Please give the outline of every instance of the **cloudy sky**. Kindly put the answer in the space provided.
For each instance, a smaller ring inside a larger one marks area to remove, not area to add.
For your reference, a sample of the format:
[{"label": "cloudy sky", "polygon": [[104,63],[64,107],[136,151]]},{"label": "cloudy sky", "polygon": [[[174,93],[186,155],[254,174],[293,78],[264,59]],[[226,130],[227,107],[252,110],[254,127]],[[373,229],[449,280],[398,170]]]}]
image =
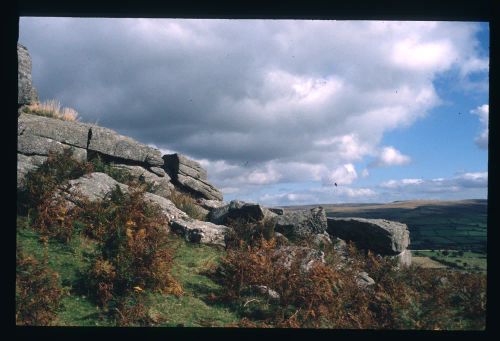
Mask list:
[{"label": "cloudy sky", "polygon": [[179,152],[199,161],[208,171],[209,180],[223,191],[225,200],[238,199],[276,205],[358,202],[383,202],[412,199],[458,199],[487,197],[489,30],[488,23],[443,22],[266,20],[34,18],[20,19],[19,42],[27,47],[33,59],[33,81],[41,100],[56,99],[80,113],[81,121],[97,123],[167,152]]}]

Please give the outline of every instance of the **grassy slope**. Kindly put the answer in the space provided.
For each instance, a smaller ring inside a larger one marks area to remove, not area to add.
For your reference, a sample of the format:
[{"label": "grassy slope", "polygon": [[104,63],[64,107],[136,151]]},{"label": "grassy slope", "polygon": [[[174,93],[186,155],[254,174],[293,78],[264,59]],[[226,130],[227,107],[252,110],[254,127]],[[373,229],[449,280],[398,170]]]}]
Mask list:
[{"label": "grassy slope", "polygon": [[[184,296],[178,297],[153,293],[145,293],[151,296],[153,304],[151,309],[165,319],[164,326],[175,326],[182,324],[187,327],[194,326],[221,326],[239,320],[238,316],[226,307],[205,304],[205,299],[209,291],[217,291],[218,285],[201,273],[217,261],[223,251],[207,246],[189,244],[174,236],[177,249],[173,272],[175,277],[181,284],[184,290]],[[86,297],[85,293],[78,290],[78,273],[87,266],[86,255],[93,250],[94,244],[85,237],[76,237],[67,245],[54,241],[50,241],[48,247],[49,266],[59,274],[62,285],[68,289],[68,295],[63,298],[63,308],[59,313],[55,325],[68,326],[105,326],[112,323],[101,316],[99,308]],[[30,228],[25,217],[18,217],[17,241],[26,253],[33,255],[40,260],[44,257],[44,249],[39,239],[39,235]]]}]

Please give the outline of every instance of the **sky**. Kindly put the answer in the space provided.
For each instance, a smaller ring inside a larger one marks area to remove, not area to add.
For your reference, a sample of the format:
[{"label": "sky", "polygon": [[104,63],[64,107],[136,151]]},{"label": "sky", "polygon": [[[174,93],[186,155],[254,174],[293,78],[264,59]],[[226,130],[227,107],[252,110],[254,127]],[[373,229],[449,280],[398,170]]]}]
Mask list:
[{"label": "sky", "polygon": [[297,20],[47,18],[21,17],[18,42],[27,47],[32,58],[32,78],[41,100],[55,99],[79,112],[82,122],[97,123],[168,153],[178,152],[198,161],[207,169],[209,181],[222,191],[225,200],[237,199],[271,205],[386,202],[417,199],[451,200],[487,198],[489,87],[489,23],[455,22],[429,22]]}]

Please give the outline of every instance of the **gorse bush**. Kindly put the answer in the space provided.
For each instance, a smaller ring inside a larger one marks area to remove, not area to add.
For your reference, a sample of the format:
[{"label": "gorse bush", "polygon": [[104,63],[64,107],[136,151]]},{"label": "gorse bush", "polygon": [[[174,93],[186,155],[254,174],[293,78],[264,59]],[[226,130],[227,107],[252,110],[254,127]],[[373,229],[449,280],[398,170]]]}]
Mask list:
[{"label": "gorse bush", "polygon": [[52,99],[44,102],[35,103],[28,105],[23,108],[23,112],[47,117],[54,118],[67,121],[79,121],[79,116],[78,112],[74,109],[66,107],[62,108],[60,102],[56,100]]},{"label": "gorse bush", "polygon": [[31,256],[26,255],[18,246],[16,252],[16,325],[34,325],[43,326],[50,325],[56,317],[57,313],[61,306],[61,299],[64,293],[60,285],[58,275],[48,267],[46,261],[40,262]]},{"label": "gorse bush", "polygon": [[206,220],[206,215],[202,212],[200,208],[196,203],[195,199],[191,195],[174,190],[172,190],[169,198],[176,207],[183,211],[192,218],[200,220]]},{"label": "gorse bush", "polygon": [[171,246],[166,229],[167,221],[158,207],[144,201],[143,196],[143,190],[131,188],[130,193],[123,193],[118,186],[102,202],[90,202],[85,205],[80,218],[86,225],[85,234],[97,239],[100,243],[99,251],[86,274],[89,292],[101,306],[113,306],[119,297],[125,297],[137,290],[141,291],[145,290],[156,291],[163,293],[182,294],[181,286],[171,277],[171,271],[174,251]]}]

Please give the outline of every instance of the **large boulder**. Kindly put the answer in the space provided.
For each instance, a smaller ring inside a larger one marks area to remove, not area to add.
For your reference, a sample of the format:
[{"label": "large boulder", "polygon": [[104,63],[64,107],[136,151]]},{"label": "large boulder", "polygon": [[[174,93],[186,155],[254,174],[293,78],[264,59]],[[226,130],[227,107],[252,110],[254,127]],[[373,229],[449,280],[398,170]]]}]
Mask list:
[{"label": "large boulder", "polygon": [[129,137],[117,134],[115,131],[107,128],[95,126],[91,126],[89,129],[89,138],[88,149],[117,159],[128,160],[134,162],[151,166],[163,166],[163,161],[161,153],[159,150],[140,143]]},{"label": "large boulder", "polygon": [[401,223],[382,219],[348,218],[332,218],[328,217],[328,232],[329,234],[347,241],[353,241],[359,248],[368,249],[382,255],[396,255],[406,250],[410,242],[409,231],[406,225]]},{"label": "large boulder", "polygon": [[178,153],[174,154],[163,155],[164,164],[164,168],[171,177],[175,185],[180,187],[182,190],[187,191],[193,194],[197,197],[212,200],[216,200],[223,201],[223,194],[216,188],[208,182],[206,169],[205,171],[198,162],[189,159],[183,155]]},{"label": "large boulder", "polygon": [[327,219],[325,211],[322,207],[317,207],[309,210],[304,210],[284,211],[283,215],[278,215],[275,230],[276,231],[281,233],[288,237],[295,238],[300,238],[312,235],[325,233],[327,229]]},{"label": "large boulder", "polygon": [[66,149],[71,148],[73,151],[72,157],[77,160],[83,162],[87,160],[87,153],[86,149],[76,147],[64,144],[55,140],[27,133],[25,133],[18,137],[17,152],[26,155],[33,155],[48,156],[50,152],[58,153],[62,153]]},{"label": "large boulder", "polygon": [[17,45],[18,67],[18,105],[27,105],[38,102],[38,97],[36,89],[32,86],[32,61],[30,56],[26,47],[18,43]]},{"label": "large boulder", "polygon": [[47,158],[47,157],[35,155],[33,156],[28,156],[17,153],[17,188],[20,189],[24,188],[25,184],[25,177],[27,173],[36,170]]},{"label": "large boulder", "polygon": [[87,149],[89,138],[89,130],[91,125],[83,123],[62,120],[30,114],[21,114],[18,119],[18,141],[26,138],[30,139],[32,136],[36,136],[50,139],[71,146]]},{"label": "large boulder", "polygon": [[129,173],[133,177],[138,180],[141,180],[152,185],[150,192],[166,198],[170,197],[171,192],[174,188],[173,184],[170,182],[170,178],[167,174],[163,173],[163,177],[158,175],[141,166],[137,166],[122,164],[113,164],[112,167],[113,168],[125,171]]},{"label": "large boulder", "polygon": [[64,195],[66,199],[78,205],[82,199],[93,201],[102,200],[112,191],[118,186],[124,192],[128,192],[128,186],[118,182],[105,173],[96,172],[87,174],[77,179],[69,180],[67,185],[60,188],[64,191]]},{"label": "large boulder", "polygon": [[225,235],[229,228],[225,226],[188,218],[186,219],[179,219],[171,221],[171,226],[173,231],[184,236],[187,241],[195,243],[200,243],[216,245],[225,246]]},{"label": "large boulder", "polygon": [[246,203],[242,201],[234,200],[227,205],[212,209],[209,215],[209,220],[216,224],[226,224],[230,220],[239,220],[255,222],[271,219],[276,217],[276,214],[258,204],[252,203]]},{"label": "large boulder", "polygon": [[213,210],[224,206],[227,205],[227,202],[216,200],[209,200],[204,198],[200,198],[196,200],[197,204],[203,208],[209,211],[211,211]]}]

